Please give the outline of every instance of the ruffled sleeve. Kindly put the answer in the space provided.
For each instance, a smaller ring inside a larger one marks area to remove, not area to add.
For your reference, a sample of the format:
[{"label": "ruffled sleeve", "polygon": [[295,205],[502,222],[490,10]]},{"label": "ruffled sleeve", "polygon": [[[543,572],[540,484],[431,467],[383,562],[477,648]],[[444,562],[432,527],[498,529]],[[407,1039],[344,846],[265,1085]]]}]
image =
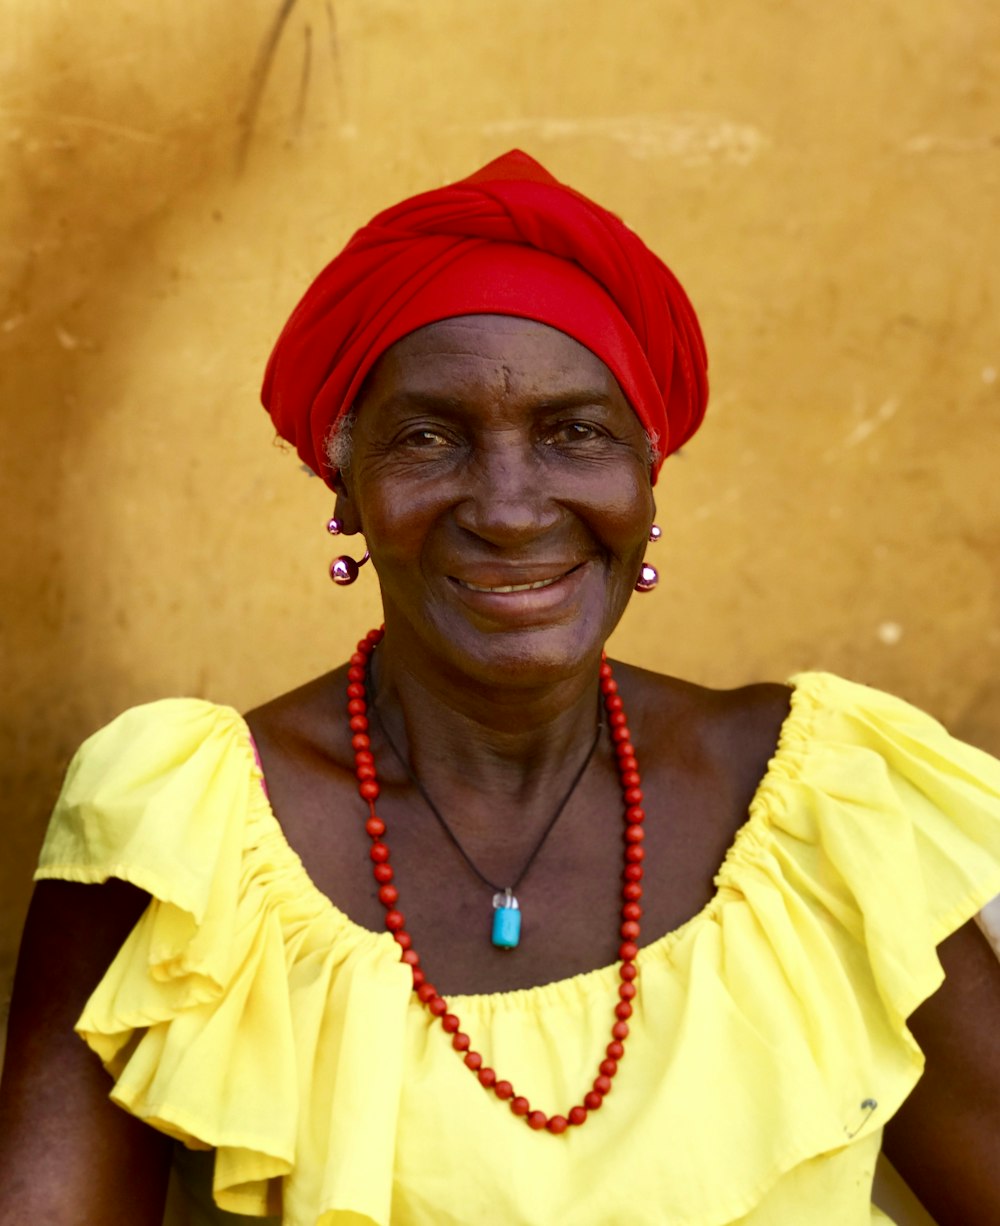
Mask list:
[{"label": "ruffled sleeve", "polygon": [[[395,1130],[409,982],[391,940],[355,926],[313,887],[272,816],[245,723],[234,710],[195,700],[177,698],[130,710],[85,742],[71,765],[45,839],[36,876],[91,883],[114,877],[129,881],[152,895],[149,906],[85,1007],[76,1029],[115,1077],[111,1098],[135,1115],[193,1148],[216,1148],[213,1193],[220,1207],[256,1217],[283,1212],[287,1222],[316,1222],[323,1197],[350,1210],[353,1221],[387,1222],[393,1148],[382,1139]],[[367,1102],[356,1085],[372,1041],[381,1043],[389,1092]],[[317,1071],[332,1061],[343,1066],[326,1070],[326,1086],[316,1088]]]},{"label": "ruffled sleeve", "polygon": [[883,1001],[898,1021],[905,1018],[940,985],[943,975],[934,948],[1000,892],[1000,761],[952,737],[935,719],[897,697],[821,672],[796,678],[797,718],[789,724],[787,754],[763,785],[755,803],[769,809],[776,840],[794,848],[798,871],[808,873],[818,900],[864,944]]}]

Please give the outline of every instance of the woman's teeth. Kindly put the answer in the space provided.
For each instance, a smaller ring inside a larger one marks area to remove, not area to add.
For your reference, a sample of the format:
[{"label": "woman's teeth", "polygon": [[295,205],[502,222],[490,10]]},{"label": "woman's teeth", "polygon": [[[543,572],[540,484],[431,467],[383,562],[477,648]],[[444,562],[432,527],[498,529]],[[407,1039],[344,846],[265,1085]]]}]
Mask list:
[{"label": "woman's teeth", "polygon": [[464,587],[477,592],[490,593],[510,593],[541,589],[556,583],[561,576],[552,578],[546,579],[531,583],[499,586],[483,586],[465,581],[460,581]]}]

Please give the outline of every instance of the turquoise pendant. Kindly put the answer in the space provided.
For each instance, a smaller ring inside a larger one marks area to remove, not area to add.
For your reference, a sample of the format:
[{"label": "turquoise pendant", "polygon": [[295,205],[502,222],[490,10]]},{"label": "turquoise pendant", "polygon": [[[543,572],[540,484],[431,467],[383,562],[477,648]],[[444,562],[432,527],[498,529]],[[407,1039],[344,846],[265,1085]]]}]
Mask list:
[{"label": "turquoise pendant", "polygon": [[509,950],[517,947],[520,939],[521,923],[521,914],[518,902],[511,889],[507,888],[504,892],[495,894],[493,900],[494,913],[492,927],[492,942],[495,947]]}]

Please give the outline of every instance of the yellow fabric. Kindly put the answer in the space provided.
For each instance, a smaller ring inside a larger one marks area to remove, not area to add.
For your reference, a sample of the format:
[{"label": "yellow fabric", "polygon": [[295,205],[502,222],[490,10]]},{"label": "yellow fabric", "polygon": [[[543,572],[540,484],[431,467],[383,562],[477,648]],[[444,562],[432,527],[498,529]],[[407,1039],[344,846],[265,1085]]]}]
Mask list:
[{"label": "yellow fabric", "polygon": [[[942,980],[933,946],[1000,891],[1000,763],[950,738],[935,721],[897,699],[825,674],[800,675],[776,754],[717,877],[717,895],[693,920],[640,951],[640,990],[627,1055],[606,1106],[586,1126],[558,1137],[533,1133],[477,1084],[411,993],[393,938],[358,927],[317,891],[285,840],[265,797],[246,726],[236,711],[195,700],[167,700],[129,711],[84,744],[70,769],[44,845],[38,876],[93,882],[119,876],[150,892],[152,902],[87,1005],[77,1029],[115,1075],[115,1101],[191,1146],[216,1147],[214,1197],[226,1209],[246,1214],[282,1214],[289,1226],[446,1226],[476,1222],[573,1226],[857,1225],[886,1220],[869,1203],[881,1129],[919,1078],[923,1060],[903,1020]],[[584,1092],[606,1043],[618,979],[609,967],[531,990],[453,998],[453,1007],[487,1061],[544,1110],[564,1110]]]}]

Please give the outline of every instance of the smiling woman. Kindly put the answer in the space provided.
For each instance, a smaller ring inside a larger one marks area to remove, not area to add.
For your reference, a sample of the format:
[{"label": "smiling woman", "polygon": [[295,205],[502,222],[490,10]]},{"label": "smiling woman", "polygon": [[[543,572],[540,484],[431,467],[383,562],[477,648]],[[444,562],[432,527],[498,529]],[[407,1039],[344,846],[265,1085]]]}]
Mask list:
[{"label": "smiling woman", "polygon": [[[999,1221],[1000,975],[971,918],[1000,887],[1000,766],[898,699],[820,672],[720,692],[605,659],[604,645],[635,589],[646,590],[659,466],[699,427],[707,399],[705,346],[690,303],[668,268],[619,220],[515,151],[462,181],[397,204],[366,225],[305,291],[271,355],[262,396],[277,428],[336,495],[332,532],[363,538],[380,586],[385,618],[334,671],[247,714],[189,698],[129,710],[83,745],[71,767],[45,843],[18,971],[0,1113],[0,1222],[159,1223],[172,1161],[203,1222],[278,1218],[291,1226],[575,1223],[579,1226],[866,1226],[886,1218],[871,1204],[872,1173],[882,1141],[944,1226]],[[341,558],[333,576],[350,582],[359,568]]]}]

